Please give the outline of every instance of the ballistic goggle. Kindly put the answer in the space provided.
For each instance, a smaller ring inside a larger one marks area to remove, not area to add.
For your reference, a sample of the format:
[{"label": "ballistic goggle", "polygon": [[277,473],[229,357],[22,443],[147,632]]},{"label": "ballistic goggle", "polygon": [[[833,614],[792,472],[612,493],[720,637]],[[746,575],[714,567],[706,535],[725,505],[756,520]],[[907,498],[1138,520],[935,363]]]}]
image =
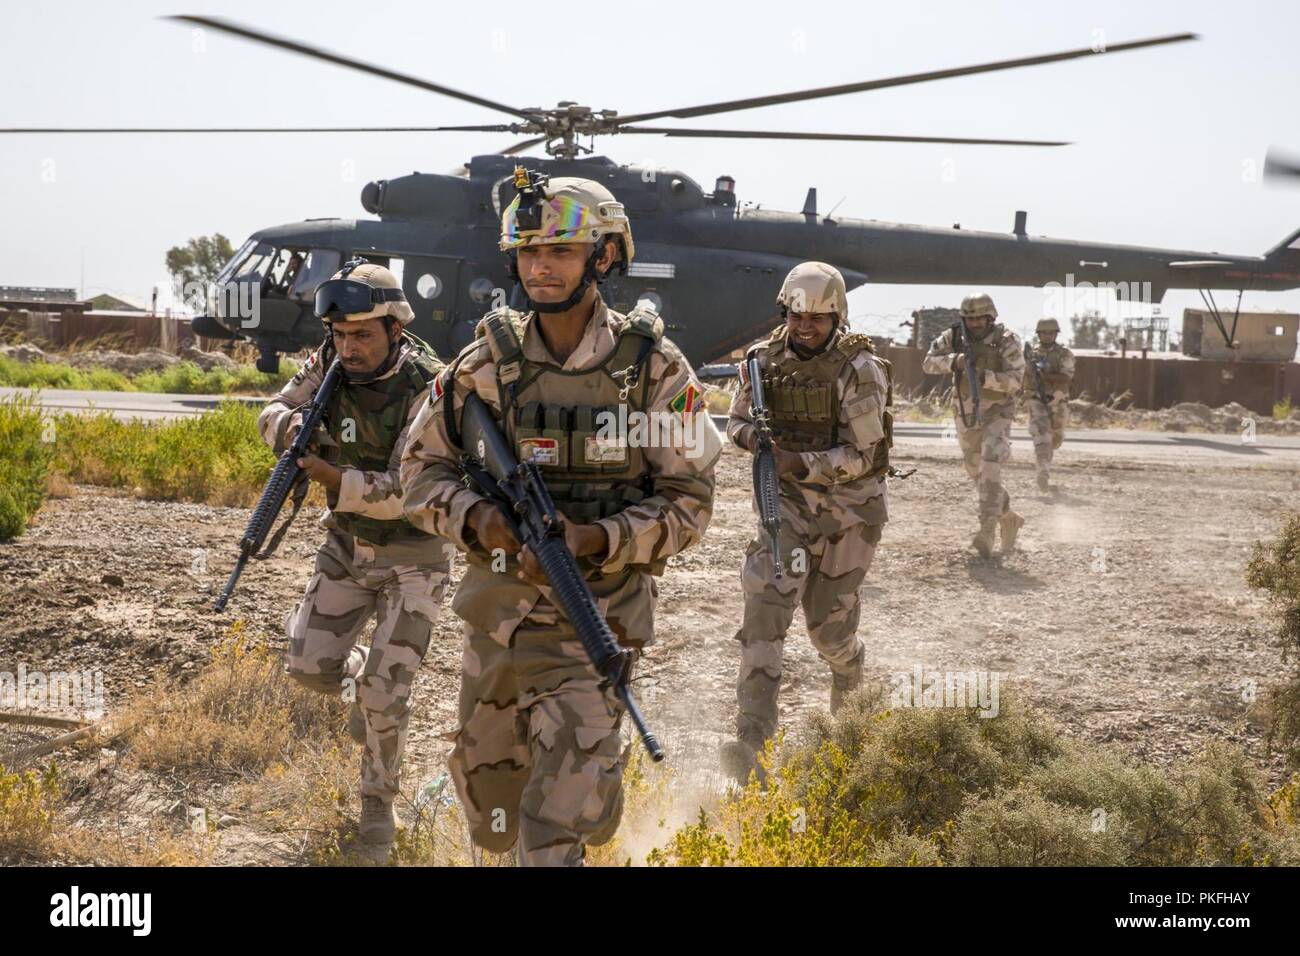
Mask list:
[{"label": "ballistic goggle", "polygon": [[384,302],[407,301],[404,292],[396,288],[375,288],[355,279],[342,278],[328,280],[322,283],[315,292],[315,314],[318,318],[339,317],[368,312]]}]

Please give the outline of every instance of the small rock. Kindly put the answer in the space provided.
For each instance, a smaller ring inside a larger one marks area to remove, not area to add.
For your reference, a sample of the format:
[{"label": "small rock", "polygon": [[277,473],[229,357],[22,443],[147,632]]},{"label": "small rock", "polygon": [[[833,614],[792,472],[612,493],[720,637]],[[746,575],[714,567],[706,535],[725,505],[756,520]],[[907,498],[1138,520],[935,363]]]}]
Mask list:
[{"label": "small rock", "polygon": [[225,829],[240,822],[238,818],[231,815],[223,815],[218,818],[216,825],[217,829]]},{"label": "small rock", "polygon": [[111,573],[106,573],[100,578],[101,583],[115,587],[120,587],[124,586],[124,579],[119,575]]}]

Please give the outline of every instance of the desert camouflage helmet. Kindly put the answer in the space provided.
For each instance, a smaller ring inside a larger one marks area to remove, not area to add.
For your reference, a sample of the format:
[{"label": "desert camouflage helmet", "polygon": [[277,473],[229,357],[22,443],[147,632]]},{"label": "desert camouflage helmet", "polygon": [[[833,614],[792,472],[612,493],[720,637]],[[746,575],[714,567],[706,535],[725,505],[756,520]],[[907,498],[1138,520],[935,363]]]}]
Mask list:
[{"label": "desert camouflage helmet", "polygon": [[799,264],[788,273],[775,301],[791,313],[833,313],[841,321],[847,322],[848,318],[846,291],[846,284],[839,270],[824,262],[810,261]]},{"label": "desert camouflage helmet", "polygon": [[516,167],[515,184],[521,191],[503,212],[499,248],[508,251],[531,245],[589,242],[594,243],[604,236],[618,236],[622,238],[624,265],[630,265],[634,252],[630,223],[623,206],[605,186],[592,180],[574,177],[541,179],[536,204],[525,203],[521,217],[521,203],[529,186],[530,174],[521,167]]},{"label": "desert camouflage helmet", "polygon": [[962,300],[960,310],[963,318],[976,317],[986,315],[993,319],[998,318],[998,313],[991,297],[986,293],[978,293],[967,296]]},{"label": "desert camouflage helmet", "polygon": [[1037,333],[1051,332],[1052,333],[1059,333],[1060,329],[1059,322],[1055,319],[1050,318],[1048,319],[1042,319],[1037,322],[1036,329]]},{"label": "desert camouflage helmet", "polygon": [[324,321],[332,323],[349,323],[391,316],[404,327],[414,320],[414,313],[405,296],[395,275],[386,267],[361,260],[359,264],[353,259],[316,290],[316,315]]}]

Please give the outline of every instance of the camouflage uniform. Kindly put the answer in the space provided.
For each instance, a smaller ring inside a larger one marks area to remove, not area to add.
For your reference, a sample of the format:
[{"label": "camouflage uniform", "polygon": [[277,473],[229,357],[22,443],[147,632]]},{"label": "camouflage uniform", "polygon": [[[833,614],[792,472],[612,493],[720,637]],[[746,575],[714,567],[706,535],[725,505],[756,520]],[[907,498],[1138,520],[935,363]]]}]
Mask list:
[{"label": "camouflage uniform", "polygon": [[[539,331],[537,315],[500,310],[480,323],[480,337],[461,353],[415,421],[401,467],[406,515],[418,527],[447,538],[466,553],[468,567],[453,597],[453,609],[465,622],[459,722],[449,766],[476,845],[501,854],[516,844],[521,865],[579,865],[585,848],[611,839],[622,813],[622,775],[627,755],[620,738],[622,710],[588,660],[577,633],[551,600],[550,589],[519,580],[514,555],[489,555],[465,520],[469,509],[483,498],[462,483],[458,450],[448,432],[445,404],[454,387],[456,420],[468,392],[476,392],[499,419],[521,460],[538,463],[558,506],[570,521],[600,524],[608,534],[608,554],[598,562],[579,558],[599,607],[622,646],[638,650],[653,641],[654,580],[668,558],[700,540],[711,515],[715,463],[722,442],[702,406],[703,390],[681,352],[666,339],[656,339],[627,404],[696,423],[698,455],[681,446],[613,449],[581,433],[584,408],[560,408],[577,394],[590,395],[590,406],[605,406],[626,379],[609,377],[625,368],[625,342],[639,340],[627,318],[610,310],[597,298],[595,311],[576,350],[560,365],[551,355]],[[642,481],[607,485],[597,464],[584,464],[589,476],[576,478],[569,464],[643,461]],[[511,360],[491,328],[509,331],[523,359]]]},{"label": "camouflage uniform", "polygon": [[[326,417],[328,433],[319,442],[342,469],[341,486],[320,523],[328,530],[302,601],[286,618],[288,649],[285,672],[305,687],[355,700],[365,720],[361,794],[390,804],[397,793],[413,681],[427,649],[449,576],[451,549],[448,543],[411,526],[403,516],[398,467],[410,423],[424,403],[430,383],[441,367],[430,353],[406,338],[392,367],[374,381],[366,384],[340,383]],[[324,375],[319,350],[261,413],[258,426],[264,439],[279,453],[290,441],[301,421],[300,408],[312,398]],[[372,615],[377,622],[368,649],[357,641]]]},{"label": "camouflage uniform", "polygon": [[[1014,416],[1016,397],[1020,391],[1025,370],[1025,360],[1019,337],[999,323],[992,323],[983,338],[975,341],[976,366],[981,374],[980,387],[982,425],[964,423],[959,404],[963,401],[967,416],[973,415],[970,392],[964,374],[959,374],[953,397],[955,426],[967,474],[978,488],[980,532],[976,535],[975,546],[986,556],[991,547],[993,531],[1000,524],[1003,552],[1010,550],[1023,520],[1010,506],[1010,497],[1002,483],[1001,466],[1011,456],[1010,432]],[[947,375],[951,373],[954,350],[954,330],[949,328],[932,342],[922,366],[926,374]]]},{"label": "camouflage uniform", "polygon": [[[1039,342],[1030,344],[1029,362],[1044,362],[1046,366],[1042,371],[1044,392],[1050,401],[1046,404],[1039,400],[1034,370],[1028,369],[1025,375],[1025,395],[1029,413],[1029,431],[1035,450],[1038,483],[1041,490],[1048,490],[1051,464],[1054,450],[1062,444],[1069,415],[1069,388],[1075,372],[1075,360],[1071,349],[1056,342],[1046,346]],[[1045,323],[1040,323],[1040,330],[1054,330]],[[1050,324],[1060,330],[1054,321]]]},{"label": "camouflage uniform", "polygon": [[[742,626],[735,636],[741,643],[741,663],[737,687],[737,738],[749,751],[758,752],[777,729],[784,638],[798,606],[802,605],[811,642],[832,671],[832,711],[837,709],[843,695],[860,683],[865,649],[857,634],[860,612],[859,589],[870,567],[886,519],[887,421],[885,412],[890,390],[887,364],[873,355],[869,339],[840,325],[820,354],[804,360],[791,347],[785,325],[755,350],[764,375],[764,391],[777,447],[800,453],[807,471],[801,479],[788,474],[781,478],[781,545],[785,573],[782,579],[774,578],[770,538],[761,528],[746,550],[742,578],[745,603]],[[753,436],[751,385],[744,375],[730,410],[727,437],[744,449]]]}]

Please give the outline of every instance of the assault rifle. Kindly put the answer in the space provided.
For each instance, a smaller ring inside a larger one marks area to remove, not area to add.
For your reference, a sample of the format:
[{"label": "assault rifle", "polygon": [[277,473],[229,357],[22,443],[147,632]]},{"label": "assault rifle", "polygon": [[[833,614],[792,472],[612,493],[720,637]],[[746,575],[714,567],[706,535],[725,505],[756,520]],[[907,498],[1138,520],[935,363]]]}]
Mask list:
[{"label": "assault rifle", "polygon": [[[294,441],[281,455],[252,513],[239,544],[239,559],[214,604],[214,611],[223,612],[250,557],[263,560],[272,555],[300,509],[307,492],[308,475],[298,464],[298,459],[307,455],[316,429],[321,424],[331,397],[343,376],[341,364],[337,356],[331,363],[306,412]],[[265,551],[258,553],[291,493],[294,499],[291,514],[278,530]]]},{"label": "assault rifle", "polygon": [[974,344],[969,335],[965,333],[964,323],[960,321],[952,326],[954,352],[964,355],[964,373],[971,395],[972,416],[968,416],[960,389],[960,372],[954,369],[954,387],[957,392],[959,411],[963,425],[968,428],[982,426],[980,384],[974,349]]},{"label": "assault rifle", "polygon": [[755,427],[756,443],[753,459],[753,488],[761,525],[770,537],[774,578],[782,578],[784,571],[780,545],[780,499],[778,475],[774,452],[769,410],[766,405],[759,363],[756,355],[746,359],[746,368],[751,391],[751,417]]},{"label": "assault rifle", "polygon": [[462,469],[472,485],[501,511],[517,539],[534,553],[552,589],[555,601],[576,630],[588,656],[598,673],[607,680],[627,711],[652,760],[662,761],[665,752],[648,726],[628,686],[632,658],[629,652],[620,647],[606,620],[600,614],[593,595],[564,539],[564,520],[553,501],[536,464],[519,462],[483,401],[472,391],[465,401],[461,426]]}]

